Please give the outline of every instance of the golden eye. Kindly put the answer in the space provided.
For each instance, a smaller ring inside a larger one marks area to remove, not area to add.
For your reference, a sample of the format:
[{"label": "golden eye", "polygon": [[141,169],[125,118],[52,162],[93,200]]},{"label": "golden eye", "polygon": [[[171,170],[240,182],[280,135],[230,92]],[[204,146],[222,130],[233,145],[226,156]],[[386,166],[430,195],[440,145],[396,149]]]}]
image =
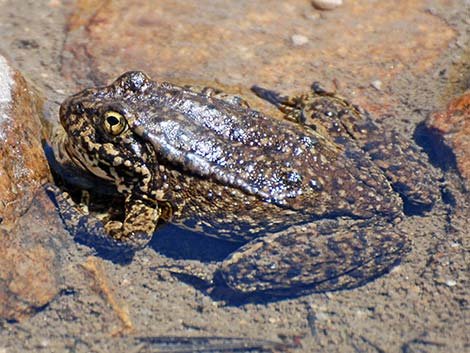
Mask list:
[{"label": "golden eye", "polygon": [[104,114],[104,129],[110,134],[116,136],[120,134],[125,130],[127,126],[127,122],[123,115],[115,111],[109,111]]}]

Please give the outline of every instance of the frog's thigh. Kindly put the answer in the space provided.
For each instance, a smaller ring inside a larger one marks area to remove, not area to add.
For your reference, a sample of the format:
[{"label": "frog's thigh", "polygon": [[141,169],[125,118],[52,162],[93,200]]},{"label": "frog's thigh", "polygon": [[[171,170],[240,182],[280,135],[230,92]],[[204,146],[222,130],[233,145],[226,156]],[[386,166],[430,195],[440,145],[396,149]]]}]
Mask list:
[{"label": "frog's thigh", "polygon": [[360,285],[387,271],[409,248],[409,243],[406,237],[390,227],[386,226],[339,230],[331,235],[320,235],[313,225],[294,227],[284,232],[270,235],[253,240],[231,255],[223,262],[220,272],[228,285],[235,290],[245,293],[260,291],[268,291],[281,294],[300,291],[305,292],[323,291],[350,288]]}]

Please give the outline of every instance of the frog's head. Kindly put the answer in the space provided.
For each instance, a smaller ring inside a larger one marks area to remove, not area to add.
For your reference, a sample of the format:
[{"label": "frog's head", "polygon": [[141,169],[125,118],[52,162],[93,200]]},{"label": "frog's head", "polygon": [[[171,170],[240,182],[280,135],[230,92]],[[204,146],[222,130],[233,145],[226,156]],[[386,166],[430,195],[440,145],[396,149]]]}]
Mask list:
[{"label": "frog's head", "polygon": [[60,108],[60,121],[66,132],[66,136],[63,147],[69,157],[76,165],[100,178],[114,182],[119,192],[124,193],[136,192],[136,187],[143,193],[148,195],[152,189],[153,175],[155,168],[155,159],[154,152],[150,144],[146,143],[136,132],[133,124],[136,120],[132,102],[140,95],[144,93],[152,83],[145,74],[138,72],[130,72],[121,76],[109,86],[87,89],[68,98],[63,102]]}]

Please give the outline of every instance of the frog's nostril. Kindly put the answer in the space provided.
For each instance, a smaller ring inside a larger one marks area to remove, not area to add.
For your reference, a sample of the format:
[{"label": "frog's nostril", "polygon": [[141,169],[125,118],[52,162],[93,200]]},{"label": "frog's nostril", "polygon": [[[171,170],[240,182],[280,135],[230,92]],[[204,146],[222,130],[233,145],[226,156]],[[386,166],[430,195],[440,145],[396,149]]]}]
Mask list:
[{"label": "frog's nostril", "polygon": [[76,103],[74,107],[75,112],[79,114],[85,113],[84,112],[84,108],[82,104],[80,103]]}]

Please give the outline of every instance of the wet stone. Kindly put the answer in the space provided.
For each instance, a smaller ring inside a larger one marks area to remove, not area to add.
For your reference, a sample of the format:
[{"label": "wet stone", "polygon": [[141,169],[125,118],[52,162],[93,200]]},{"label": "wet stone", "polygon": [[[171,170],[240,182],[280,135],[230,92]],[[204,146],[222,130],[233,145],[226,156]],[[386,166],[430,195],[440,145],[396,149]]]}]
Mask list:
[{"label": "wet stone", "polygon": [[49,303],[59,293],[62,276],[63,261],[62,254],[66,253],[64,247],[68,239],[67,233],[63,229],[60,218],[56,216],[55,209],[48,196],[44,191],[40,190],[35,196],[30,207],[26,213],[15,222],[14,226],[7,227],[0,224],[0,277],[0,318],[15,321],[21,321]]},{"label": "wet stone", "polygon": [[25,212],[31,201],[35,191],[41,185],[49,179],[49,169],[46,161],[41,143],[41,125],[38,117],[41,101],[27,84],[23,77],[16,71],[12,69],[4,58],[0,55],[0,196],[0,215],[3,219],[4,224],[12,221]]},{"label": "wet stone", "polygon": [[332,10],[342,5],[344,1],[340,0],[312,0],[312,5],[316,8],[322,10]]},{"label": "wet stone", "polygon": [[434,138],[433,147],[438,158],[445,159],[440,161],[443,163],[448,163],[448,155],[442,150],[446,148],[450,149],[455,157],[456,165],[459,173],[463,179],[466,190],[470,191],[470,91],[454,99],[448,103],[446,110],[433,113],[426,122],[426,126],[431,132],[431,134]]},{"label": "wet stone", "polygon": [[60,237],[62,226],[59,219],[55,214],[55,207],[42,189],[42,185],[49,179],[50,174],[41,144],[41,126],[39,120],[39,99],[33,93],[20,73],[11,68],[6,60],[0,56],[0,227],[0,319],[20,321],[46,304],[56,296],[59,290],[61,261],[58,248],[62,247],[65,236]]}]

